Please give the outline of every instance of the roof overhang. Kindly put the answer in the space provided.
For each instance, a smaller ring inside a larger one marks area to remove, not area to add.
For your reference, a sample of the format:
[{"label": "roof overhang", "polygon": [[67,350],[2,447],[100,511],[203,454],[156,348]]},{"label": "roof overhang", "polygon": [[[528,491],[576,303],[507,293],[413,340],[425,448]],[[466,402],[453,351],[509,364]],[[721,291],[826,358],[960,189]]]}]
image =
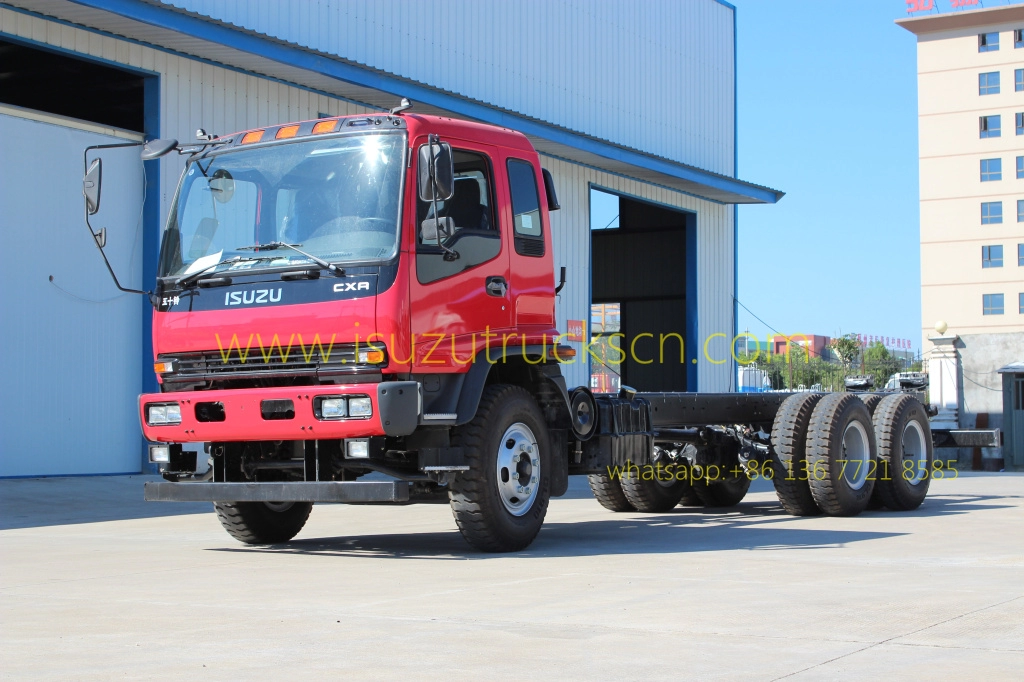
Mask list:
[{"label": "roof overhang", "polygon": [[662,186],[722,204],[776,203],[783,192],[659,157],[425,85],[415,81],[291,44],[251,31],[163,5],[131,0],[7,0],[11,7],[154,47],[294,84],[384,110],[395,105],[399,97],[410,97],[419,112],[465,118],[517,130],[527,135],[540,153]]},{"label": "roof overhang", "polygon": [[1024,4],[955,12],[949,13],[918,16],[895,20],[896,24],[916,35],[944,31],[949,31],[990,26],[1004,23],[1024,21]]}]

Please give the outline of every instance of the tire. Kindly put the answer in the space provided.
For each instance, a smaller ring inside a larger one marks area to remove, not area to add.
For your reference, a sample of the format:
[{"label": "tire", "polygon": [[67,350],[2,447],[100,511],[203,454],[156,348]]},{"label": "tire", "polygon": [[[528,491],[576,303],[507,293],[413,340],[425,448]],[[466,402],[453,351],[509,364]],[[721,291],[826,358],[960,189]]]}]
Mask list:
[{"label": "tire", "polygon": [[806,449],[808,465],[808,483],[817,506],[826,514],[834,516],[850,516],[858,514],[866,508],[871,498],[877,471],[877,453],[872,420],[867,408],[859,398],[849,393],[835,393],[824,396],[814,409],[809,427]]},{"label": "tire", "polygon": [[884,506],[895,511],[908,511],[918,508],[926,497],[929,487],[934,453],[928,417],[924,407],[914,396],[905,393],[885,397],[876,410],[873,420],[878,452],[879,475],[875,485],[875,494]]},{"label": "tire", "polygon": [[717,482],[695,481],[692,485],[693,492],[705,507],[722,508],[735,506],[746,496],[752,481],[744,475],[736,477],[725,479]]},{"label": "tire", "polygon": [[690,507],[701,507],[705,504],[697,494],[692,485],[689,485],[684,491],[678,504],[679,506]]},{"label": "tire", "polygon": [[588,478],[588,483],[595,498],[602,507],[613,512],[620,512],[635,511],[636,509],[625,496],[619,479],[613,479],[605,474],[590,474]]},{"label": "tire", "polygon": [[810,476],[806,458],[807,434],[813,410],[824,395],[817,393],[798,393],[784,400],[777,413],[771,432],[771,455],[774,487],[781,505],[787,513],[797,516],[817,515],[821,512],[811,492],[808,480]]},{"label": "tire", "polygon": [[881,402],[883,396],[876,394],[858,394],[858,395],[864,403],[871,415],[873,416],[879,403]]},{"label": "tire", "polygon": [[674,508],[681,500],[684,494],[691,487],[687,480],[676,480],[675,475],[675,468],[671,467],[662,481],[655,478],[648,480],[642,478],[639,471],[634,475],[621,478],[621,485],[624,496],[632,506],[640,512],[651,513],[665,512]]},{"label": "tire", "polygon": [[310,514],[313,504],[308,502],[278,503],[250,502],[215,502],[214,506],[218,519],[224,528],[233,538],[247,544],[276,544],[289,541],[303,528]]},{"label": "tire", "polygon": [[[497,384],[486,387],[474,418],[467,424],[454,430],[452,445],[463,448],[470,471],[458,475],[450,486],[449,499],[455,520],[464,538],[475,548],[489,552],[517,551],[529,546],[539,532],[545,517],[550,495],[550,450],[546,425],[536,401],[525,389],[517,386]],[[524,476],[530,480],[526,486],[518,485]]]}]

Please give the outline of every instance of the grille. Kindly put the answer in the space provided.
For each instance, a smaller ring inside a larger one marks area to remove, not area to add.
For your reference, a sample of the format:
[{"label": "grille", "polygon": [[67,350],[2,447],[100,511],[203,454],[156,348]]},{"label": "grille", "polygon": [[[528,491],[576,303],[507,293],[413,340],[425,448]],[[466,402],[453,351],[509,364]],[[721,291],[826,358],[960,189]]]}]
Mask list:
[{"label": "grille", "polygon": [[[231,352],[211,351],[159,355],[157,362],[174,360],[175,367],[174,372],[162,375],[165,383],[191,383],[240,379],[280,379],[295,378],[317,381],[357,374],[378,371],[385,363],[376,364],[358,363],[355,346],[345,345],[322,351],[297,348],[252,349],[247,353],[243,350],[241,354],[235,348]],[[369,350],[368,346],[360,344],[360,350]]]}]

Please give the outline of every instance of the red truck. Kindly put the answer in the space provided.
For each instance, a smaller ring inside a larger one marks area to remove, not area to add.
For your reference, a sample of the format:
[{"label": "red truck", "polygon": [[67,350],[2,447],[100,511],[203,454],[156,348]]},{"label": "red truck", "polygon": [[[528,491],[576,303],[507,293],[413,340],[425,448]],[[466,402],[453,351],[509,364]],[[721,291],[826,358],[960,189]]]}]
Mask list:
[{"label": "red truck", "polygon": [[[151,140],[141,154],[147,161],[174,151],[189,156],[162,235],[156,287],[149,295],[153,305],[153,343],[160,393],[140,395],[138,416],[165,481],[144,486],[147,501],[212,501],[224,528],[239,541],[264,544],[288,541],[301,530],[315,502],[360,504],[449,502],[465,540],[487,552],[528,547],[541,528],[550,498],[566,493],[569,475],[587,475],[598,502],[612,510],[666,511],[682,501],[725,507],[740,502],[754,477],[773,478],[783,506],[793,514],[857,514],[872,502],[900,510],[919,506],[935,471],[927,415],[918,400],[905,394],[867,402],[852,394],[749,394],[639,393],[625,386],[618,394],[592,394],[585,386],[567,390],[561,363],[578,360],[555,326],[556,285],[549,212],[559,208],[552,179],[524,134],[466,121],[407,113],[402,106],[390,112],[288,123],[180,145],[174,140]],[[86,150],[86,219],[99,208],[100,164]],[[195,453],[181,446],[204,441],[210,467],[199,474]],[[89,228],[102,252],[105,233]]]}]

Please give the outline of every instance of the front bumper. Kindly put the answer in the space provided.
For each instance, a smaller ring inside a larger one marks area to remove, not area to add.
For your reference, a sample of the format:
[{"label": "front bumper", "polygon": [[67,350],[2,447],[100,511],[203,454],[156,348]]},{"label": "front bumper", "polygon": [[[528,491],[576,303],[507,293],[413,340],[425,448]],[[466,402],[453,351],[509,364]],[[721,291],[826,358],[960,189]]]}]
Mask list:
[{"label": "front bumper", "polygon": [[[176,392],[140,395],[139,414],[144,436],[151,442],[177,443],[192,442],[228,442],[278,440],[323,440],[375,436],[402,436],[411,434],[417,426],[421,407],[418,382],[383,382],[379,383]],[[329,420],[318,418],[314,410],[315,399],[327,396],[367,396],[371,398],[372,414],[368,417]],[[146,417],[147,405],[179,403],[182,423],[170,425],[148,425]],[[262,409],[263,401],[292,401],[295,416],[289,418],[265,418]],[[201,421],[196,414],[208,415],[210,403],[216,404],[222,412],[222,419]]]}]

